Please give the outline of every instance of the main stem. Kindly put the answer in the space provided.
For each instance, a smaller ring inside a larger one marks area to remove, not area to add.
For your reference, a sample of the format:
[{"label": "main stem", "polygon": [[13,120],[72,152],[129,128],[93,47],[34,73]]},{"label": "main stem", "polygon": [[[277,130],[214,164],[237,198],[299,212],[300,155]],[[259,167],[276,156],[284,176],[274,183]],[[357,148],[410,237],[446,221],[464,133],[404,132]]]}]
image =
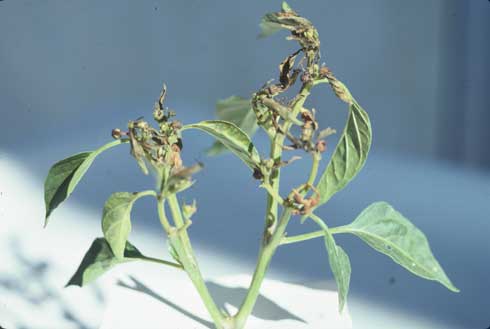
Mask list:
[{"label": "main stem", "polygon": [[[280,219],[277,218],[278,206],[277,200],[269,193],[267,193],[267,204],[264,233],[256,267],[254,273],[248,292],[238,312],[234,318],[234,328],[239,329],[243,328],[247,319],[251,313],[259,295],[260,288],[273,255],[284,237],[285,231],[291,217],[291,209],[286,207],[284,209]],[[284,133],[277,132],[271,142],[270,156],[274,163],[280,163],[282,156],[283,146],[286,134],[293,124],[291,121],[286,121],[283,128]],[[296,118],[303,106],[306,99],[310,93],[313,83],[307,83],[302,88],[295,100],[292,109],[292,117]],[[269,178],[272,191],[276,196],[279,193],[280,181],[280,167],[273,169]],[[311,174],[308,180],[311,181]]]},{"label": "main stem", "polygon": [[229,329],[231,328],[229,324],[230,320],[220,311],[209,292],[201,273],[188,235],[186,229],[178,201],[175,195],[170,195],[168,198],[168,202],[176,228],[172,228],[169,234],[170,241],[175,250],[184,269],[188,275],[199,294],[204,304],[215,324],[217,329]]}]

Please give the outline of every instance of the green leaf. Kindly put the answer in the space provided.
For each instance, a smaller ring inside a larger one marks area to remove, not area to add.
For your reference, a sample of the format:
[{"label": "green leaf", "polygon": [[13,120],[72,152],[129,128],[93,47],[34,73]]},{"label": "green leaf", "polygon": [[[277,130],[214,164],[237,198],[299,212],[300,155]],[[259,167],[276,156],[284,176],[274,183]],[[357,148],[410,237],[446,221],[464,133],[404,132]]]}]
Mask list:
[{"label": "green leaf", "polygon": [[266,14],[262,19],[259,25],[261,30],[260,35],[259,33],[259,38],[264,38],[276,33],[277,32],[284,28],[278,23],[271,19],[271,15],[274,15],[272,14]]},{"label": "green leaf", "polygon": [[330,267],[331,269],[338,287],[339,311],[341,313],[345,305],[349,289],[351,273],[351,267],[349,257],[341,247],[337,245],[329,228],[322,219],[313,213],[309,213],[305,218],[309,217],[310,218],[321,227],[325,234],[324,239],[325,244],[328,254]]},{"label": "green leaf", "polygon": [[[247,134],[252,137],[258,128],[256,120],[256,116],[251,107],[250,100],[237,96],[231,96],[226,99],[218,101],[216,105],[216,115],[218,119],[231,122],[235,124]],[[221,142],[217,141],[207,150],[207,155],[216,155],[228,150]]]},{"label": "green leaf", "polygon": [[82,287],[92,282],[116,265],[119,264],[131,261],[145,258],[135,246],[128,242],[126,243],[124,251],[124,258],[116,258],[107,242],[104,238],[96,238],[85,255],[80,265],[75,273],[66,285],[66,286],[75,285]]},{"label": "green leaf", "polygon": [[390,257],[397,263],[416,275],[429,280],[433,280],[439,282],[450,290],[456,292],[460,292],[451,282],[432,253],[429,244],[425,235],[407,219],[392,207],[385,202],[378,202],[372,204],[367,208],[349,225],[342,227],[341,232],[351,233],[356,235],[376,250]]},{"label": "green leaf", "polygon": [[125,142],[125,140],[117,140],[107,144],[94,151],[79,153],[58,162],[51,167],[45,181],[44,188],[44,195],[46,211],[45,220],[45,226],[47,225],[49,217],[55,208],[69,197],[92,163],[97,155],[98,155],[107,149]]},{"label": "green leaf", "polygon": [[348,256],[342,248],[336,244],[334,239],[331,233],[327,229],[324,240],[328,253],[330,266],[336,282],[338,287],[339,312],[342,312],[346,301],[349,289],[351,272],[351,268],[350,261]]},{"label": "green leaf", "polygon": [[150,195],[153,193],[151,192],[130,193],[126,192],[119,192],[112,194],[106,202],[104,206],[102,220],[102,229],[105,238],[112,250],[115,256],[121,260],[124,256],[125,248],[128,237],[131,230],[131,224],[130,213],[134,202],[139,198],[145,195]]},{"label": "green leaf", "polygon": [[282,4],[282,11],[285,12],[293,12],[293,11],[289,5],[286,1],[283,1]]},{"label": "green leaf", "polygon": [[320,194],[320,201],[318,205],[324,204],[337,192],[344,188],[357,174],[365,164],[371,143],[372,135],[370,121],[368,115],[355,100],[349,107],[349,113],[346,125],[327,167],[320,179],[317,186]]},{"label": "green leaf", "polygon": [[207,121],[203,121],[195,124],[185,125],[181,130],[194,129],[199,129],[211,135],[224,145],[227,148],[236,155],[253,170],[257,167],[260,162],[260,157],[258,152],[248,135],[233,123],[227,121],[217,120],[211,120]]}]

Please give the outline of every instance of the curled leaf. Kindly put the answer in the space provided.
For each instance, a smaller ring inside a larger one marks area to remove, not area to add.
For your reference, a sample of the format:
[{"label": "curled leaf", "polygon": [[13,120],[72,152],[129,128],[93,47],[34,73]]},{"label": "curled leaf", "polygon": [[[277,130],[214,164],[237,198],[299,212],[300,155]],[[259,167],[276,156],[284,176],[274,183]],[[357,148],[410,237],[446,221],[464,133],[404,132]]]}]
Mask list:
[{"label": "curled leaf", "polygon": [[319,205],[323,204],[329,200],[333,195],[342,189],[354,178],[364,165],[367,158],[371,143],[372,135],[370,121],[368,115],[355,100],[349,107],[349,113],[346,125],[327,167],[320,179],[317,186],[321,196]]},{"label": "curled leaf", "polygon": [[190,129],[197,129],[206,132],[215,138],[238,157],[253,170],[260,164],[260,155],[247,134],[237,126],[231,122],[219,120],[209,120],[207,121],[203,121],[195,124],[185,125],[182,129],[182,131]]},{"label": "curled leaf", "polygon": [[[252,138],[258,128],[256,117],[251,105],[250,100],[237,96],[231,96],[225,99],[219,100],[216,104],[216,115],[219,120],[228,121],[233,123],[236,125]],[[213,156],[226,151],[227,149],[221,142],[217,141],[207,150],[207,154]]]}]

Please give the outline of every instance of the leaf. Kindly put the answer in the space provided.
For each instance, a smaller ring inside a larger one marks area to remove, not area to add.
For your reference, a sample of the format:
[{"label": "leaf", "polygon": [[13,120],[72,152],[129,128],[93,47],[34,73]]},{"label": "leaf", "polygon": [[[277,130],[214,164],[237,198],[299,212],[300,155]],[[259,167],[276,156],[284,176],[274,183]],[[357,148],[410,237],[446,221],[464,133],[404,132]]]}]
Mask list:
[{"label": "leaf", "polygon": [[75,273],[66,285],[66,286],[75,285],[82,287],[92,282],[116,265],[119,264],[131,261],[145,258],[135,246],[128,242],[126,243],[124,251],[124,258],[116,258],[112,252],[110,246],[104,238],[96,238],[85,255],[80,265]]},{"label": "leaf", "polygon": [[125,142],[125,140],[117,140],[107,144],[94,151],[79,153],[58,162],[51,167],[44,183],[44,195],[46,211],[44,227],[48,224],[48,219],[54,209],[58,207],[62,202],[68,198],[93,162],[95,157],[107,149]]},{"label": "leaf", "polygon": [[194,129],[198,129],[210,134],[236,155],[253,170],[257,167],[260,161],[260,157],[258,152],[248,135],[233,123],[227,121],[217,120],[210,120],[204,121],[195,124],[185,125],[181,130]]},{"label": "leaf", "polygon": [[372,204],[367,208],[349,225],[342,227],[342,231],[356,235],[376,250],[390,257],[397,263],[416,275],[429,280],[433,280],[439,282],[453,292],[460,292],[451,282],[432,253],[429,244],[425,235],[407,219],[386,202],[378,202]]},{"label": "leaf", "polygon": [[[304,39],[304,41],[318,41],[318,33],[310,21],[298,15],[287,3],[283,2],[282,5],[281,11],[273,13],[268,13],[262,18],[260,23],[261,33],[259,34],[259,38],[263,38],[271,35],[282,29],[286,29],[293,32],[297,37],[292,39]],[[306,30],[309,33],[305,33]]]},{"label": "leaf", "polygon": [[335,241],[331,233],[327,229],[324,240],[326,248],[327,248],[330,266],[336,282],[338,287],[339,310],[340,314],[343,310],[349,290],[351,271],[350,261],[348,256],[345,252],[340,246],[336,245]]},{"label": "leaf", "polygon": [[[218,101],[216,105],[216,115],[218,119],[231,122],[235,124],[247,134],[252,137],[258,128],[255,114],[253,111],[249,100],[238,96],[232,96]],[[227,149],[221,142],[217,141],[207,150],[207,155],[217,155],[227,150]]]},{"label": "leaf", "polygon": [[349,114],[346,125],[327,167],[320,179],[317,186],[320,194],[320,201],[318,205],[324,204],[337,192],[344,188],[357,174],[365,164],[371,143],[372,135],[370,121],[368,115],[355,100],[349,107]]},{"label": "leaf", "polygon": [[104,205],[102,220],[102,230],[105,238],[112,250],[116,258],[123,259],[125,248],[128,237],[131,230],[131,224],[130,213],[134,202],[139,198],[148,194],[143,192],[139,193],[118,192],[111,195]]}]

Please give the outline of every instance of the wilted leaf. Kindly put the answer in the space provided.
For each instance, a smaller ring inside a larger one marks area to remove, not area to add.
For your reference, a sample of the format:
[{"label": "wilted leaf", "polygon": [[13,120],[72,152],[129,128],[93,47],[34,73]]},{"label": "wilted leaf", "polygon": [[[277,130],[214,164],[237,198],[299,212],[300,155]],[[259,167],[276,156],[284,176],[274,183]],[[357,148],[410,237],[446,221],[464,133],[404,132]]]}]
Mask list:
[{"label": "wilted leaf", "polygon": [[237,126],[231,122],[219,120],[210,120],[208,121],[203,121],[195,124],[185,125],[181,130],[194,129],[199,129],[211,135],[224,145],[227,148],[236,155],[252,169],[256,168],[260,161],[260,157],[258,152],[252,142],[249,136]]},{"label": "wilted leaf", "polygon": [[[237,96],[231,96],[223,100],[219,100],[216,105],[216,115],[218,119],[231,122],[236,125],[252,138],[258,128],[255,114],[251,107],[250,100]],[[216,155],[228,150],[221,142],[217,141],[207,150],[207,155]]]},{"label": "wilted leaf", "polygon": [[117,140],[107,144],[94,151],[80,153],[60,161],[51,167],[45,181],[44,188],[44,195],[46,211],[45,220],[45,226],[47,225],[49,216],[58,205],[68,198],[93,162],[96,156],[107,149],[125,142],[125,140]]},{"label": "wilted leaf", "polygon": [[350,281],[351,272],[351,268],[350,261],[348,256],[342,248],[336,244],[334,239],[330,232],[327,231],[324,238],[326,247],[328,252],[330,266],[336,282],[338,287],[339,312],[342,312],[345,305],[346,299],[348,294]]},{"label": "wilted leaf", "polygon": [[404,267],[411,272],[425,279],[437,281],[452,291],[457,292],[459,291],[451,282],[432,253],[427,239],[423,233],[401,214],[388,204],[384,202],[378,202],[371,205],[367,208],[349,225],[342,227],[342,232],[355,234],[376,250],[387,255],[397,263]]},{"label": "wilted leaf", "polygon": [[112,250],[115,256],[121,260],[124,256],[125,247],[131,228],[131,223],[130,214],[134,201],[146,194],[138,193],[118,192],[111,195],[104,205],[102,220],[102,229],[105,238]]},{"label": "wilted leaf", "polygon": [[319,181],[317,187],[320,193],[320,200],[319,205],[323,204],[329,200],[334,194],[342,189],[354,178],[364,165],[370,148],[372,136],[370,121],[367,113],[361,107],[355,100],[349,107],[349,114],[346,125],[327,167]]}]

